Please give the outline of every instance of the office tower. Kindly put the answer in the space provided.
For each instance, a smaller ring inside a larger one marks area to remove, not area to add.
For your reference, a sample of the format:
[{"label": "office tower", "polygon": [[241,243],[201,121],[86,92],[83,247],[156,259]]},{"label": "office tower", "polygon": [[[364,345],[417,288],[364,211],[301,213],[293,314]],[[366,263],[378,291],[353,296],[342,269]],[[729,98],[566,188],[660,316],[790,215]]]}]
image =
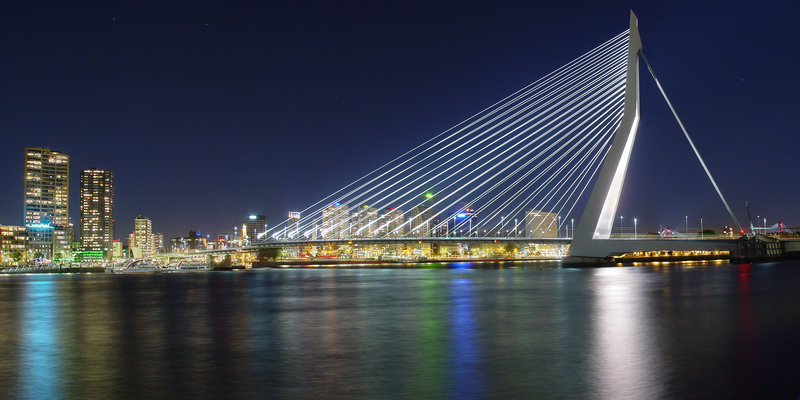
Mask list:
[{"label": "office tower", "polygon": [[249,243],[253,243],[264,239],[264,233],[267,229],[268,221],[267,217],[264,215],[250,215],[248,219],[245,224],[245,232],[247,239]]},{"label": "office tower", "polygon": [[303,232],[300,232],[300,224],[299,222],[301,217],[301,213],[296,211],[291,211],[288,213],[289,221],[287,227],[288,231],[284,236],[290,238],[295,239],[301,236]]},{"label": "office tower", "polygon": [[151,220],[144,216],[140,215],[134,219],[134,232],[130,235],[129,248],[132,253],[134,258],[143,258],[150,257],[154,252],[154,237],[152,231],[152,225]]},{"label": "office tower", "polygon": [[112,242],[114,235],[113,202],[114,191],[113,186],[113,175],[111,171],[96,169],[87,169],[80,172],[80,232],[81,250],[84,258],[111,258],[113,254]]},{"label": "office tower", "polygon": [[29,242],[29,252],[32,258],[44,258],[48,259],[71,258],[72,230],[68,214],[68,208],[69,156],[56,151],[51,151],[47,148],[25,148],[24,186],[24,224],[28,228]]},{"label": "office tower", "polygon": [[161,253],[164,248],[164,237],[162,233],[153,233],[152,236],[153,240],[152,241],[152,248],[154,253]]}]

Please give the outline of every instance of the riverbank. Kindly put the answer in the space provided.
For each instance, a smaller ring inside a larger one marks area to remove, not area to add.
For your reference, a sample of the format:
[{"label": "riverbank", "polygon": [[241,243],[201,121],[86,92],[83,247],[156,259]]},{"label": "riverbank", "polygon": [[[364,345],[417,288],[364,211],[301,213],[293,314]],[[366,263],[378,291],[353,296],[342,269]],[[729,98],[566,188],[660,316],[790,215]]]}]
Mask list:
[{"label": "riverbank", "polygon": [[13,267],[0,269],[0,274],[24,274],[39,273],[43,274],[64,273],[105,273],[107,268],[101,267],[54,267],[46,266],[30,267],[24,266],[22,267]]},{"label": "riverbank", "polygon": [[514,263],[537,262],[559,262],[560,258],[543,258],[500,258],[486,259],[464,258],[430,259],[385,260],[369,259],[362,260],[354,259],[336,259],[338,260],[324,259],[290,260],[279,260],[259,263],[251,268],[276,268],[299,267],[327,267],[331,268],[340,267],[346,268],[361,267],[378,266],[386,268],[392,268],[413,267],[419,265],[431,264],[472,263]]}]

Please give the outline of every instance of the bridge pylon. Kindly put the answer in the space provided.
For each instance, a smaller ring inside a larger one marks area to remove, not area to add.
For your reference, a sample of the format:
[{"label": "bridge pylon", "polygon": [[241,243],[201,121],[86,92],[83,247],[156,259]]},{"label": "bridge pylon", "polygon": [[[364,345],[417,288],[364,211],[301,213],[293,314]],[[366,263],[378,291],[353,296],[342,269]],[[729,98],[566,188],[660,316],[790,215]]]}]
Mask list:
[{"label": "bridge pylon", "polygon": [[638,27],[638,19],[631,10],[628,49],[626,84],[622,119],[613,141],[588,200],[586,207],[575,229],[572,243],[569,252],[570,257],[576,260],[580,258],[603,258],[608,255],[601,243],[604,239],[609,239],[636,135],[640,116],[639,97],[639,54],[642,48]]}]

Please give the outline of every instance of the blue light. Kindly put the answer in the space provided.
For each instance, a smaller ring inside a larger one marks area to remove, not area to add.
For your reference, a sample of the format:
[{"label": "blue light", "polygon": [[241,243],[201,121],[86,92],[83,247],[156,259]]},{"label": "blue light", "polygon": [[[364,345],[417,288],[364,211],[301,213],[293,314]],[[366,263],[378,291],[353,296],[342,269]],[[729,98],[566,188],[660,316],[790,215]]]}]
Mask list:
[{"label": "blue light", "polygon": [[455,216],[457,216],[457,218],[463,218],[467,217],[467,213],[461,212],[463,213],[459,213]]},{"label": "blue light", "polygon": [[44,228],[48,229],[52,228],[52,225],[46,224],[39,224],[36,223],[32,224],[28,224],[27,227],[32,228]]},{"label": "blue light", "polygon": [[341,203],[337,202],[333,204],[336,206],[340,206],[340,204]]}]

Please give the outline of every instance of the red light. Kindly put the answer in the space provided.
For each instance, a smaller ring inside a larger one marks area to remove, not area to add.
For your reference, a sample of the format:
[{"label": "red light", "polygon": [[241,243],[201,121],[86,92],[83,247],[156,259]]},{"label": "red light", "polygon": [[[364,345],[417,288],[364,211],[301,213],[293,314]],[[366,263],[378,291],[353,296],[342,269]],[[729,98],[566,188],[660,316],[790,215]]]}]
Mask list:
[{"label": "red light", "polygon": [[745,232],[742,228],[740,231],[741,236],[742,235],[746,234],[745,233]]}]

